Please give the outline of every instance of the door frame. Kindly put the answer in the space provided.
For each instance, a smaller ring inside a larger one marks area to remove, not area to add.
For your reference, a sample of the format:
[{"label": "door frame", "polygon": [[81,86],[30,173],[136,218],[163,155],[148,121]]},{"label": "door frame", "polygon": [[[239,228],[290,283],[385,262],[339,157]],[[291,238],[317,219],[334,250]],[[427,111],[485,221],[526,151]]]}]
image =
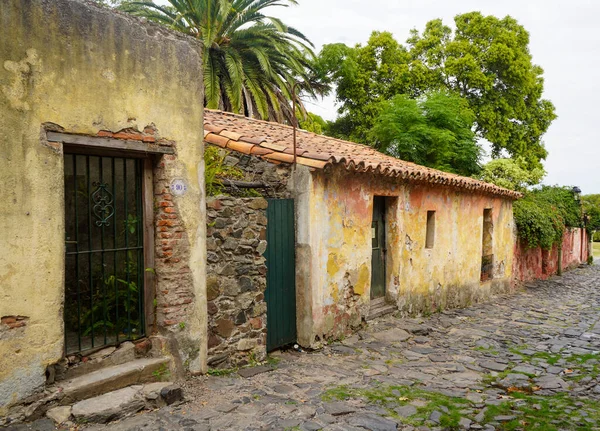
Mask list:
[{"label": "door frame", "polygon": [[[162,148],[158,149],[154,146],[141,142],[124,141],[120,140],[52,132],[48,131],[49,141],[60,143],[64,161],[64,153],[100,156],[134,158],[142,160],[141,181],[141,194],[143,217],[142,223],[143,229],[143,260],[144,268],[143,272],[144,328],[145,333],[144,338],[156,333],[156,318],[154,302],[156,297],[155,255],[154,196],[154,189],[153,168],[156,157],[166,154],[174,154],[174,150],[170,148]],[[94,348],[87,352],[97,350],[106,346]],[[125,142],[130,144],[124,146],[119,142]]]}]

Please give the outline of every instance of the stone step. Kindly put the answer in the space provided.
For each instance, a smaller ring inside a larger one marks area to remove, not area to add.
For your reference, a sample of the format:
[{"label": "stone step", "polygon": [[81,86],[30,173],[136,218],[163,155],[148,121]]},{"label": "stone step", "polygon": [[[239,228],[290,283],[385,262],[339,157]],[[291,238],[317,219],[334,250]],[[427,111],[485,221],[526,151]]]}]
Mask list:
[{"label": "stone step", "polygon": [[69,365],[63,369],[58,369],[56,375],[56,381],[68,380],[105,368],[133,361],[139,356],[136,352],[136,347],[132,341],[125,341],[117,347],[106,347],[86,356],[86,362],[82,361],[76,362],[73,358],[80,359],[75,355],[70,356]]},{"label": "stone step", "polygon": [[133,385],[164,380],[170,378],[169,358],[162,357],[160,358],[146,358],[134,360],[123,364],[107,367],[57,384],[62,395],[60,403],[62,405],[70,404]]},{"label": "stone step", "polygon": [[58,425],[70,425],[74,423],[106,423],[132,415],[144,409],[154,409],[183,400],[183,393],[180,387],[170,382],[157,382],[144,385],[133,385],[80,401],[71,406],[60,406],[51,409],[45,414]]},{"label": "stone step", "polygon": [[366,318],[367,321],[373,320],[377,318],[394,312],[397,310],[395,305],[385,303],[385,301],[372,301],[370,306],[369,313]]}]

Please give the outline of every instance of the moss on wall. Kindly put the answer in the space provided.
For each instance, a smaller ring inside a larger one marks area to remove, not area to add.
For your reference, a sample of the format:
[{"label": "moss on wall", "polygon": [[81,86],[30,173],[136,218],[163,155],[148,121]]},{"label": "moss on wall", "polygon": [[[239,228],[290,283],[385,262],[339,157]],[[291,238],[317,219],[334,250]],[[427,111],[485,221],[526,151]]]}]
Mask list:
[{"label": "moss on wall", "polygon": [[43,384],[45,367],[63,356],[64,234],[63,159],[60,149],[45,144],[41,131],[43,123],[54,123],[69,132],[94,135],[100,130],[142,129],[153,123],[163,137],[173,140],[177,147],[177,162],[172,166],[173,173],[185,179],[188,185],[188,193],[177,201],[181,217],[190,242],[189,263],[192,273],[195,308],[187,319],[185,339],[198,351],[189,367],[200,372],[205,362],[205,302],[204,283],[205,237],[202,150],[202,88],[199,48],[193,41],[151,24],[142,24],[136,19],[74,0],[4,0],[0,6],[0,170],[3,234],[0,239],[0,316],[27,316],[26,325],[16,328],[2,327],[0,334],[0,417],[8,406],[27,396]]}]

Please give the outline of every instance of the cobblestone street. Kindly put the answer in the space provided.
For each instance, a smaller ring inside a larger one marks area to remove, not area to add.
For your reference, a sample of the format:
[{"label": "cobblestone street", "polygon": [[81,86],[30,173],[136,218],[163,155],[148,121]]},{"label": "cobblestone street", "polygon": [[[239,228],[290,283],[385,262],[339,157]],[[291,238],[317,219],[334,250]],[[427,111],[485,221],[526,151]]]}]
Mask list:
[{"label": "cobblestone street", "polygon": [[[429,430],[444,429],[525,430],[600,429],[600,322],[600,267],[594,266],[570,272],[547,281],[530,283],[525,290],[512,296],[496,297],[492,302],[461,310],[452,310],[419,319],[399,319],[389,316],[373,322],[358,334],[316,352],[275,353],[268,364],[276,370],[245,378],[235,374],[193,379],[185,382],[184,387],[191,400],[185,404],[139,415],[114,424],[88,428],[95,430],[309,430]],[[248,374],[265,370],[261,367],[243,369]]]}]

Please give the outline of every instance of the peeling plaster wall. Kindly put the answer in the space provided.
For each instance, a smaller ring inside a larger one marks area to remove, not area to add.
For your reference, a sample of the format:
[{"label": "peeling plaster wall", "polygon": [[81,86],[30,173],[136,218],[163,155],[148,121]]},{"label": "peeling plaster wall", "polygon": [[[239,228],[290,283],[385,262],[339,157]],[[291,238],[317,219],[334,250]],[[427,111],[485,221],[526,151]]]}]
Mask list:
[{"label": "peeling plaster wall", "polygon": [[[370,300],[371,266],[371,231],[373,196],[386,196],[386,228],[387,244],[386,267],[386,299],[396,304],[404,314],[428,313],[442,308],[461,307],[486,298],[492,293],[510,290],[514,246],[512,204],[509,200],[425,185],[417,186],[370,174],[353,174],[340,169],[333,169],[327,172],[317,171],[313,172],[304,193],[297,198],[298,250],[297,286],[298,290],[298,318],[299,342],[304,345],[314,345],[326,339],[339,337],[359,325],[368,312]],[[484,208],[492,208],[493,227],[494,279],[484,283],[480,283]],[[426,219],[428,210],[436,211],[435,243],[433,249],[425,249]]]},{"label": "peeling plaster wall", "polygon": [[[488,298],[491,294],[509,291],[512,273],[514,236],[513,229],[512,201],[487,195],[473,194],[446,188],[438,188],[430,186],[413,186],[407,185],[400,199],[398,218],[402,223],[401,231],[400,288],[396,300],[399,308],[404,314],[427,313],[448,308],[463,307]],[[493,279],[482,283],[481,278],[483,223],[484,209],[492,208],[492,223]],[[427,211],[435,211],[435,240],[433,248],[425,249],[426,221]]]},{"label": "peeling plaster wall", "polygon": [[188,193],[177,200],[179,216],[187,234],[190,252],[185,256],[190,269],[194,299],[186,321],[186,329],[176,337],[180,346],[196,350],[187,363],[191,371],[203,371],[206,363],[205,230],[205,210],[203,184],[202,87],[199,49],[193,40],[173,34],[153,24],[142,24],[139,20],[74,0],[3,0],[0,4],[0,174],[3,234],[0,238],[0,317],[4,317],[0,330],[0,417],[9,406],[43,386],[46,366],[59,360],[63,353],[64,236],[63,162],[61,150],[45,144],[40,131],[43,123],[50,122],[62,126],[67,132],[94,135],[101,130],[142,129],[153,122],[161,135],[177,145],[177,159],[171,162],[170,171],[186,180]]},{"label": "peeling plaster wall", "polygon": [[[515,255],[513,272],[515,282],[525,282],[539,279],[544,280],[558,273],[558,261],[559,257],[558,246],[553,246],[551,250],[544,250],[538,247],[534,248],[529,248],[524,242],[518,241],[515,244]],[[582,263],[587,262],[588,252],[588,243],[589,237],[584,229],[577,228],[566,230],[563,235],[562,248],[562,267],[564,271],[575,267]],[[583,236],[583,246],[582,243],[582,234]]]}]

